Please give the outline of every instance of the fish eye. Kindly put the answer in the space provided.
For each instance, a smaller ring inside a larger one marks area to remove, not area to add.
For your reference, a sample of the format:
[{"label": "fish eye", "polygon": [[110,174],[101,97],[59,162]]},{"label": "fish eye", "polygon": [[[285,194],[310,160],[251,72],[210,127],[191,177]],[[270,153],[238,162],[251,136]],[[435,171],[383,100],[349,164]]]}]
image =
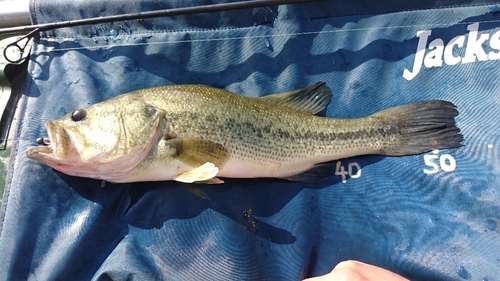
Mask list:
[{"label": "fish eye", "polygon": [[81,109],[78,109],[74,111],[73,112],[71,115],[71,119],[76,122],[81,121],[86,118],[87,112],[85,110]]}]

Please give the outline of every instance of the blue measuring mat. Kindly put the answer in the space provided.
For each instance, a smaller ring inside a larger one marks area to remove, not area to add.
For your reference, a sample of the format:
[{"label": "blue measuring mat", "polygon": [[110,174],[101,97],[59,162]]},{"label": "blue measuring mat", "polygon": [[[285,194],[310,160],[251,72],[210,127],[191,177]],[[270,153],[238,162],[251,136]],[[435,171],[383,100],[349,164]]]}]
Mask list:
[{"label": "blue measuring mat", "polygon": [[[345,4],[324,1],[315,3],[89,25],[42,32],[35,40],[31,53],[25,91],[19,103],[18,127],[13,146],[1,215],[0,252],[0,280],[295,280],[326,274],[341,261],[354,259],[385,268],[413,280],[499,280],[500,272],[500,98],[498,91],[500,56],[500,6],[492,4],[437,7],[433,4],[409,7],[396,1],[373,4],[361,1]],[[323,80],[332,89],[333,97],[325,116],[338,118],[363,117],[390,107],[420,100],[441,99],[453,102],[458,108],[457,124],[464,136],[463,147],[401,157],[361,156],[337,161],[335,174],[326,181],[310,184],[271,179],[226,179],[224,185],[189,185],[170,181],[123,184],[102,183],[98,180],[67,176],[26,157],[25,150],[46,134],[44,122],[59,118],[72,111],[137,89],[170,84],[205,84],[253,97],[297,89]],[[30,3],[33,23],[43,23],[112,14],[146,11],[186,5],[185,1],[156,2],[152,1],[59,1],[35,0]],[[207,4],[209,1],[189,1],[193,5]]]}]

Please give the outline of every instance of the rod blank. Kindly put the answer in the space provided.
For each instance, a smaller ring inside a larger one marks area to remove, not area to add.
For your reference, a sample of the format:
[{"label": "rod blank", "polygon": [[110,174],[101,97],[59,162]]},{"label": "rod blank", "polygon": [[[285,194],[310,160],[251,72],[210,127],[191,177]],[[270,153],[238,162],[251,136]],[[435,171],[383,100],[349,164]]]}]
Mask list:
[{"label": "rod blank", "polygon": [[272,6],[287,4],[292,4],[308,2],[314,2],[319,0],[247,0],[249,1],[244,1],[206,5],[190,7],[175,8],[163,10],[133,13],[107,16],[92,18],[81,19],[33,25],[29,25],[14,27],[0,29],[0,34],[20,34],[30,32],[34,30],[44,31],[67,27],[86,25],[101,23],[151,18],[159,17],[183,15],[203,13],[252,8]]}]

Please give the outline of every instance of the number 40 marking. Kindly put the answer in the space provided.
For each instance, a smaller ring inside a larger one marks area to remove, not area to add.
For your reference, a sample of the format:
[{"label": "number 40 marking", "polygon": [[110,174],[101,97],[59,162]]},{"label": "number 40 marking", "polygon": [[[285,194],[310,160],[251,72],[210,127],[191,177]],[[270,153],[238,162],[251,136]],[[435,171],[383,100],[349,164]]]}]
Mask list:
[{"label": "number 40 marking", "polygon": [[[422,170],[426,174],[434,174],[440,171],[440,167],[443,171],[447,172],[451,172],[455,170],[456,168],[456,160],[451,155],[447,154],[443,154],[439,156],[438,157],[439,150],[435,150],[430,154],[424,155],[424,161],[425,165],[429,167],[430,169],[426,168]],[[438,159],[439,157],[439,164],[434,161]]]},{"label": "number 40 marking", "polygon": [[[341,162],[342,161],[338,161],[337,160],[336,165],[335,175],[338,175],[342,177],[342,183],[346,183],[347,176],[348,174],[350,178],[359,178],[361,175],[361,166],[356,162],[350,162],[348,165],[347,172],[345,169]],[[357,173],[353,174],[353,168],[355,168],[356,172]]]}]

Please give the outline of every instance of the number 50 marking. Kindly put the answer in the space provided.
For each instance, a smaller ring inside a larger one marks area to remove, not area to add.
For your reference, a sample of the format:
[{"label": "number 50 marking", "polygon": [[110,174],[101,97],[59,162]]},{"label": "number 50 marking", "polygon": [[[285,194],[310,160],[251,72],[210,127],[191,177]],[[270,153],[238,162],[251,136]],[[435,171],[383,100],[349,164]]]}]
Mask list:
[{"label": "number 50 marking", "polygon": [[[440,171],[440,167],[443,171],[447,172],[451,172],[455,170],[456,168],[456,161],[451,155],[447,154],[443,154],[439,156],[438,157],[439,150],[435,150],[430,154],[424,155],[424,161],[425,165],[429,167],[430,169],[426,168],[422,170],[426,174],[434,174]],[[439,163],[435,162],[439,159]]]}]

